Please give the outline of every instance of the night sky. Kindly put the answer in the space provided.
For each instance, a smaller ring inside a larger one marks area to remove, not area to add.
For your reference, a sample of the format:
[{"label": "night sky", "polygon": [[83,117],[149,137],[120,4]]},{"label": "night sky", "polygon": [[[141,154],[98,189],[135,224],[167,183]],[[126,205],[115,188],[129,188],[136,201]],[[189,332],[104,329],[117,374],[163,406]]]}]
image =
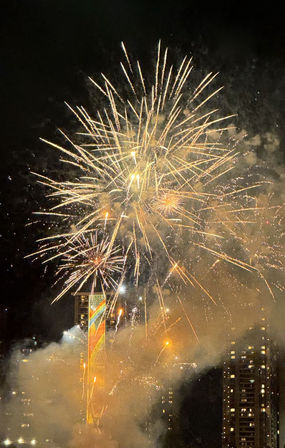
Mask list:
[{"label": "night sky", "polygon": [[36,334],[47,340],[57,339],[63,329],[72,325],[72,307],[68,296],[50,308],[50,301],[56,294],[56,288],[51,289],[55,267],[51,266],[46,270],[39,264],[23,257],[36,249],[35,239],[44,234],[45,228],[28,225],[34,219],[32,213],[45,205],[44,190],[37,186],[30,171],[54,173],[58,167],[55,155],[50,148],[39,141],[40,136],[52,140],[57,140],[57,128],[70,129],[76,124],[63,103],[91,105],[87,76],[98,77],[102,71],[116,80],[117,63],[122,59],[120,41],[124,40],[129,53],[140,59],[146,68],[151,61],[159,38],[180,58],[187,53],[193,54],[196,67],[200,72],[220,71],[220,83],[225,85],[225,110],[231,113],[238,113],[237,124],[252,133],[274,128],[281,140],[281,148],[284,141],[285,83],[285,36],[284,17],[276,2],[255,3],[238,1],[214,2],[206,8],[206,2],[173,0],[155,1],[37,0],[8,0],[1,9],[0,32],[1,171],[1,304],[9,308],[8,342]]}]

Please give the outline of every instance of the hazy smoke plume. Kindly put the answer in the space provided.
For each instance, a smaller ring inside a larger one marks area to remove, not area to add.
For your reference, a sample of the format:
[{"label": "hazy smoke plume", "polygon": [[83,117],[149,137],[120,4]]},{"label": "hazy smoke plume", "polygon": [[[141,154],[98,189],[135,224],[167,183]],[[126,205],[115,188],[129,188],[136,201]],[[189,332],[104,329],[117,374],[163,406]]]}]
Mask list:
[{"label": "hazy smoke plume", "polygon": [[[227,344],[227,335],[231,327],[237,327],[241,336],[248,327],[258,320],[261,304],[267,305],[269,314],[273,304],[272,298],[261,280],[247,280],[250,285],[235,282],[227,263],[219,263],[208,272],[205,286],[211,286],[211,292],[219,304],[211,303],[195,289],[180,291],[181,304],[170,291],[165,290],[166,306],[169,310],[166,320],[167,332],[165,332],[161,311],[156,304],[152,306],[148,323],[148,336],[146,340],[145,325],[137,325],[134,329],[130,325],[117,331],[107,362],[105,385],[105,394],[96,396],[104,408],[100,430],[78,423],[81,403],[82,386],[79,382],[79,354],[86,345],[86,336],[76,327],[65,333],[60,343],[55,343],[31,353],[26,359],[17,348],[11,357],[9,381],[18,393],[24,391],[27,397],[31,398],[34,437],[38,440],[53,439],[56,445],[74,448],[108,448],[157,446],[158,438],[165,432],[166,428],[159,415],[153,414],[150,430],[151,440],[145,430],[145,422],[149,417],[152,405],[161,399],[161,385],[172,383],[175,389],[182,380],[191,379],[191,375],[219,363]],[[12,398],[3,409],[11,414],[6,421],[6,427],[13,427],[21,421],[22,404]],[[179,368],[181,362],[187,362],[190,366],[186,372]],[[132,302],[135,298],[130,290],[128,300]],[[276,331],[282,322],[275,319]],[[167,337],[170,345],[164,346]],[[193,332],[193,325],[199,341]]]}]

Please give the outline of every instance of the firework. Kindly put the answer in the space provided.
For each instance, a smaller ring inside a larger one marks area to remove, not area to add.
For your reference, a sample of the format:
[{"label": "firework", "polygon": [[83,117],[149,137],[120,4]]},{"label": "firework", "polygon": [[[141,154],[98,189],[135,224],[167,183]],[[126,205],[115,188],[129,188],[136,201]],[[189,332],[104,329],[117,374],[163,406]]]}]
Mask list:
[{"label": "firework", "polygon": [[[152,268],[155,259],[159,264],[167,282],[176,274],[183,283],[198,287],[213,300],[191,271],[191,260],[185,256],[185,247],[193,247],[197,253],[207,252],[209,256],[223,260],[249,271],[257,270],[245,256],[239,257],[227,252],[225,243],[229,238],[238,242],[240,231],[253,222],[256,209],[253,198],[247,195],[247,190],[255,188],[260,184],[241,186],[229,179],[229,173],[235,168],[238,155],[238,150],[223,143],[223,133],[229,128],[223,123],[231,117],[217,117],[217,109],[209,108],[209,102],[221,89],[209,93],[209,86],[217,75],[210,73],[189,94],[189,77],[193,67],[190,59],[185,57],[176,71],[167,61],[168,50],[162,51],[159,42],[152,86],[146,84],[139,61],[133,65],[122,43],[126,63],[121,65],[125,82],[118,89],[103,75],[101,84],[91,80],[102,96],[103,107],[92,116],[82,107],[70,108],[82,128],[75,140],[62,133],[67,142],[66,146],[46,142],[61,153],[63,163],[78,171],[74,178],[60,182],[38,174],[39,182],[49,187],[51,198],[57,202],[44,214],[59,219],[66,226],[62,233],[56,233],[41,240],[42,247],[36,254],[53,259],[50,253],[63,251],[63,261],[58,270],[70,273],[66,286],[58,298],[76,283],[81,287],[91,276],[100,277],[103,285],[115,287],[119,283],[112,278],[122,271],[115,263],[123,264],[114,246],[120,244],[125,255],[124,269],[132,270],[137,286],[143,270]],[[102,242],[95,242],[88,237],[94,233],[102,235]],[[155,283],[160,287],[156,276]],[[110,235],[107,241],[104,235]]]},{"label": "firework", "polygon": [[76,288],[76,292],[80,290],[90,279],[91,281],[91,293],[93,293],[99,281],[101,290],[112,287],[117,290],[118,284],[114,278],[117,274],[122,275],[125,259],[120,253],[120,246],[112,247],[108,238],[104,237],[99,240],[97,231],[87,236],[81,235],[71,241],[67,240],[63,243],[57,245],[57,255],[53,256],[49,259],[59,258],[58,273],[60,279],[64,279],[64,286],[61,292],[54,300],[58,300],[68,291],[73,288]]}]

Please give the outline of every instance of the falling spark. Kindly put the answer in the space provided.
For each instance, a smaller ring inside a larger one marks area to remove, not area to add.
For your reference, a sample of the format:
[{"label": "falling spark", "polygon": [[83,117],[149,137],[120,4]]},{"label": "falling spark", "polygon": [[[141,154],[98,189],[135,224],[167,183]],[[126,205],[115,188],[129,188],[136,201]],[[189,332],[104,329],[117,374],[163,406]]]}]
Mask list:
[{"label": "falling spark", "polygon": [[157,365],[159,360],[160,360],[160,358],[164,352],[170,345],[170,341],[168,340],[166,340],[163,345],[158,355],[154,364],[155,367]]},{"label": "falling spark", "polygon": [[120,321],[123,311],[122,307],[121,309],[119,309],[118,313],[117,320],[115,328],[115,334],[118,330],[118,327],[120,323]]}]

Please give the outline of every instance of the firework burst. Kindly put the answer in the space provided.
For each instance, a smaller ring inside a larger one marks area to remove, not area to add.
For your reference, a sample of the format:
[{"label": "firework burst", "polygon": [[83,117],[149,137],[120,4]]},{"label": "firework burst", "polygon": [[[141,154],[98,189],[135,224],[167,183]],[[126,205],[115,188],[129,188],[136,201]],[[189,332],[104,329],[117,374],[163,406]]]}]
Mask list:
[{"label": "firework burst", "polygon": [[114,290],[118,288],[118,283],[115,279],[116,277],[121,278],[124,269],[125,257],[121,255],[121,248],[118,246],[112,247],[108,238],[105,236],[98,238],[98,231],[87,236],[81,235],[71,241],[68,240],[64,243],[57,245],[57,255],[52,257],[47,260],[59,258],[58,273],[59,278],[64,280],[64,286],[61,292],[54,300],[60,299],[65,293],[71,289],[76,288],[76,292],[80,290],[90,279],[91,281],[91,291],[93,293],[98,283],[103,291],[113,286]]},{"label": "firework burst", "polygon": [[[229,238],[238,241],[240,229],[251,223],[256,206],[246,193],[249,189],[256,188],[258,184],[240,188],[228,181],[228,173],[235,167],[238,151],[223,143],[222,134],[229,128],[223,124],[229,117],[217,117],[217,109],[209,108],[209,100],[222,89],[208,92],[209,86],[217,75],[210,73],[189,94],[188,82],[192,67],[191,59],[185,57],[177,70],[167,64],[168,49],[162,52],[159,42],[155,68],[154,83],[148,86],[144,78],[140,63],[132,64],[123,44],[126,63],[121,65],[127,93],[122,93],[122,88],[118,89],[102,74],[103,83],[92,82],[99,91],[106,105],[92,117],[83,107],[70,108],[82,127],[82,131],[78,135],[79,143],[62,133],[67,142],[66,147],[47,142],[63,156],[62,162],[77,169],[78,175],[65,181],[58,181],[39,175],[39,181],[50,189],[50,196],[57,202],[46,214],[64,219],[68,226],[63,233],[54,234],[41,241],[42,247],[37,253],[43,256],[64,247],[64,260],[59,271],[72,271],[65,289],[60,296],[78,281],[80,287],[93,275],[100,277],[105,285],[116,286],[111,276],[121,270],[114,267],[119,259],[112,247],[118,242],[124,249],[127,265],[132,268],[137,285],[145,264],[150,267],[155,256],[166,268],[166,279],[171,278],[174,270],[184,283],[190,283],[209,295],[189,269],[189,263],[180,264],[185,246],[193,246],[198,251],[202,251],[247,270],[257,270],[248,259],[241,259],[226,252],[222,242]],[[88,235],[95,231],[103,235],[102,243],[92,242]],[[103,247],[104,254],[102,264],[100,254]],[[111,236],[105,241],[104,234]]]}]

